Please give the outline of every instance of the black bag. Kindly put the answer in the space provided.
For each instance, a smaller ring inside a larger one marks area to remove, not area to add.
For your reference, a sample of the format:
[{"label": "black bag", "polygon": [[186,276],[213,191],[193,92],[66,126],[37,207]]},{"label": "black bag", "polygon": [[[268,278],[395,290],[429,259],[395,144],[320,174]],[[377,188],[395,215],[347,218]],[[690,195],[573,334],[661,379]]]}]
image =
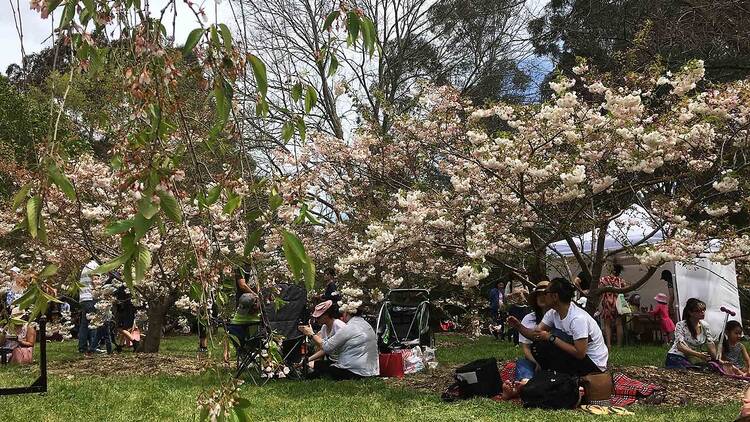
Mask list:
[{"label": "black bag", "polygon": [[579,379],[570,375],[553,371],[544,370],[539,372],[525,385],[521,391],[521,397],[524,407],[530,408],[553,409],[571,409],[575,408],[579,400]]},{"label": "black bag", "polygon": [[501,393],[502,384],[499,371],[497,366],[497,362],[495,358],[476,360],[455,370],[455,378],[459,386],[460,394],[460,398],[470,398],[474,396],[493,397]]}]

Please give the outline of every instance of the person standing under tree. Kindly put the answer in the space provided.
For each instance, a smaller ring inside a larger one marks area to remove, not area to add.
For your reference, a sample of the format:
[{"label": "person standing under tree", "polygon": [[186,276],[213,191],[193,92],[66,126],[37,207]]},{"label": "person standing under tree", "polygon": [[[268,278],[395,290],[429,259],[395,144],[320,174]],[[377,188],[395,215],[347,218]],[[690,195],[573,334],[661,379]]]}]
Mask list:
[{"label": "person standing under tree", "polygon": [[333,267],[329,267],[324,270],[324,278],[326,285],[324,293],[322,297],[323,301],[327,300],[331,300],[335,304],[339,301],[340,296],[337,290],[337,286],[335,282],[336,272]]},{"label": "person standing under tree", "polygon": [[95,304],[92,291],[92,276],[91,272],[98,268],[99,264],[93,254],[89,262],[87,262],[81,272],[79,280],[80,284],[79,297],[79,303],[81,307],[78,335],[78,351],[88,357],[92,356],[96,345],[94,343],[95,330],[89,329],[89,319],[95,311]]},{"label": "person standing under tree", "polygon": [[670,270],[663,270],[661,273],[661,280],[665,281],[667,286],[668,294],[668,300],[667,304],[669,317],[673,321],[678,321],[677,314],[674,304],[675,295],[674,292],[674,287],[673,276]]},{"label": "person standing under tree", "polygon": [[[612,292],[602,293],[601,302],[601,309],[600,313],[603,331],[607,347],[611,350],[612,323],[614,322],[616,327],[617,345],[622,347],[623,335],[623,324],[622,319],[617,310],[617,294]],[[601,277],[599,287],[605,287],[622,288],[626,286],[625,280],[620,277],[624,267],[616,262],[613,266],[612,275]]]},{"label": "person standing under tree", "polygon": [[495,287],[490,289],[488,297],[490,306],[490,310],[492,318],[491,325],[491,329],[496,339],[503,339],[505,335],[504,324],[505,326],[503,313],[504,299],[504,284],[501,280],[497,280]]}]

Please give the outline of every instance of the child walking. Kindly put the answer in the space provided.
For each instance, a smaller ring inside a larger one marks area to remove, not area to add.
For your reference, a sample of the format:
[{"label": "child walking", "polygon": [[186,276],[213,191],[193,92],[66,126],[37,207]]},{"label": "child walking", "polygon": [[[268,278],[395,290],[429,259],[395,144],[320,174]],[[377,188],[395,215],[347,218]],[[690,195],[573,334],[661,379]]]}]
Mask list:
[{"label": "child walking", "polygon": [[657,303],[656,307],[650,312],[651,315],[659,319],[660,327],[662,332],[666,337],[668,343],[673,342],[673,334],[675,330],[675,324],[669,316],[669,310],[667,305],[668,297],[663,293],[659,293],[653,298]]},{"label": "child walking", "polygon": [[725,329],[725,338],[724,338],[722,354],[723,367],[726,372],[733,375],[746,376],[750,373],[749,367],[750,361],[750,357],[745,347],[740,341],[743,335],[741,324],[737,321],[732,320],[727,322]]}]

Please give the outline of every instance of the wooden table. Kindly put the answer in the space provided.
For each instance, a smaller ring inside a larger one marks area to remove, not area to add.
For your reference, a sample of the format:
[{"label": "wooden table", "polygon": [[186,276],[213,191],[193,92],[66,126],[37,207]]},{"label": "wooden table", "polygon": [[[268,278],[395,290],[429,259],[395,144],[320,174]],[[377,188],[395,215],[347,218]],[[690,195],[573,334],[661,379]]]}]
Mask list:
[{"label": "wooden table", "polygon": [[632,338],[636,338],[638,343],[643,343],[647,342],[654,343],[662,343],[661,330],[659,321],[649,314],[641,312],[636,312],[626,316],[626,323],[624,328],[626,332],[625,335],[626,339]]}]

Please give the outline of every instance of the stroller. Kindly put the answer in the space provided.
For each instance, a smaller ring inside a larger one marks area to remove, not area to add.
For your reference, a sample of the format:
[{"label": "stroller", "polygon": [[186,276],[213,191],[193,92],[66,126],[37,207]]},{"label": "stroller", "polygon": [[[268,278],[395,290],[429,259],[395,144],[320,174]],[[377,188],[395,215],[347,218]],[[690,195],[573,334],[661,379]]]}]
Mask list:
[{"label": "stroller", "polygon": [[[288,377],[298,379],[304,378],[307,373],[307,338],[297,330],[298,325],[306,324],[309,318],[309,311],[306,305],[307,290],[303,287],[295,284],[280,283],[272,289],[265,289],[262,293],[263,298],[260,322],[240,326],[249,335],[243,336],[229,336],[237,352],[237,369],[234,377],[239,378],[245,372],[256,365],[263,347],[274,335],[283,337],[280,353],[286,367],[290,369]],[[229,326],[229,332],[236,331],[238,326]]]},{"label": "stroller", "polygon": [[379,347],[384,353],[391,350],[416,346],[425,346],[434,347],[434,334],[430,322],[430,314],[429,291],[424,289],[394,289],[389,291],[379,310],[376,326],[376,331],[378,338]]}]

